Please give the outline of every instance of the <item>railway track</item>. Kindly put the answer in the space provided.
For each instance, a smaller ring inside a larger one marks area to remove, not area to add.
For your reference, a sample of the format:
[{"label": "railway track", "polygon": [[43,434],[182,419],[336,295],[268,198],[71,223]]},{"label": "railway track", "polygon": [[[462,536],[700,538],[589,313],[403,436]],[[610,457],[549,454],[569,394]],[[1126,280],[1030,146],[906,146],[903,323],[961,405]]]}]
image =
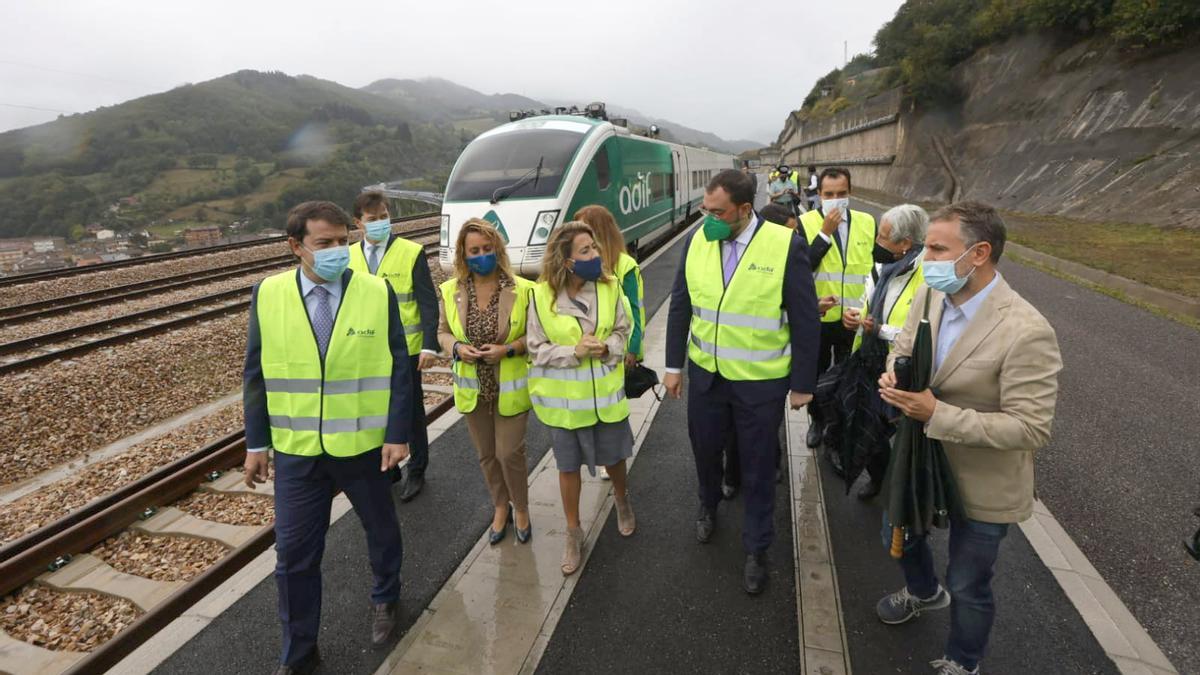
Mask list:
[{"label": "railway track", "polygon": [[[0,344],[0,375],[26,369],[93,350],[169,331],[182,326],[219,317],[248,309],[253,283],[242,287],[88,323]],[[26,307],[26,311],[5,317],[0,309],[0,328],[9,321],[40,319],[108,304],[150,294],[172,290],[191,284],[215,281],[288,264],[292,258],[288,255],[261,261],[233,265],[238,269],[213,271],[209,277],[197,277],[194,273],[134,284],[139,288],[115,287],[115,295],[97,291],[98,296],[61,306],[47,306],[47,302],[30,303],[12,308]],[[408,238],[417,239],[438,236],[438,225],[405,232]],[[426,244],[426,254],[436,254],[437,240]],[[417,219],[409,217],[395,222]],[[41,305],[40,309],[28,305]]]},{"label": "railway track", "polygon": [[[223,526],[225,532],[241,533],[225,555],[190,581],[167,587],[171,592],[163,592],[163,582],[116,572],[95,557],[81,554],[143,520],[142,529],[156,527],[152,523],[177,513],[170,505],[208,484],[207,491],[236,495],[237,480],[225,473],[241,463],[245,447],[244,435],[240,432],[223,437],[61,518],[0,547],[0,598],[32,582],[65,591],[97,591],[130,601],[142,610],[136,621],[90,652],[54,652],[60,671],[73,673],[102,672],[115,664],[272,545],[275,537],[271,524],[247,533],[248,526]],[[448,396],[426,410],[426,424],[431,423],[453,406],[453,398]],[[195,532],[222,531],[222,525],[185,516]],[[181,531],[182,525],[160,532],[172,536],[204,536]],[[31,659],[46,651],[32,648]],[[95,588],[107,578],[110,588]],[[14,647],[29,650],[24,642]],[[31,669],[40,667],[30,662]]]}]

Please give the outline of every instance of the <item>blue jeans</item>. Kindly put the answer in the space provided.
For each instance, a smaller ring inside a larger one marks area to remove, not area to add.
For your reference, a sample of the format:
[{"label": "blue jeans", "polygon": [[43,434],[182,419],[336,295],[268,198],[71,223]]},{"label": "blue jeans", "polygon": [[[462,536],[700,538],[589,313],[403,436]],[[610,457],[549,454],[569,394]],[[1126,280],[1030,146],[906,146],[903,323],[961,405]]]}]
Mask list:
[{"label": "blue jeans", "polygon": [[[966,519],[951,522],[949,536],[949,559],[946,574],[946,586],[952,598],[950,631],[944,654],[969,670],[974,669],[983,657],[995,614],[995,605],[991,584],[1000,544],[1007,533],[1008,525]],[[938,580],[934,570],[933,556],[925,536],[906,539],[900,563],[909,593],[919,598],[929,598],[937,592]],[[891,546],[891,529],[885,512],[883,534],[885,546]]]}]

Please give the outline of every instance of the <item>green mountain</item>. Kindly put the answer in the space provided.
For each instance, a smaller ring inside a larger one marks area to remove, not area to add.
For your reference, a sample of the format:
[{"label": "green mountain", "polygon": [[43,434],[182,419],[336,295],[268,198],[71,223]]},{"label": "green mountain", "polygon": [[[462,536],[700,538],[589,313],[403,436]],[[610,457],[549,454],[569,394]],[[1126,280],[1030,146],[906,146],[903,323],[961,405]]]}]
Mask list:
[{"label": "green mountain", "polygon": [[[84,224],[97,223],[119,230],[149,229],[154,235],[169,236],[191,223],[244,221],[250,228],[281,227],[287,209],[305,199],[329,199],[348,205],[363,185],[403,179],[414,189],[440,191],[462,147],[478,134],[508,120],[509,110],[553,107],[516,94],[487,94],[441,79],[383,79],[357,89],[313,77],[245,70],[209,81],[185,86],[36,126],[0,133],[0,238],[43,234],[82,236]],[[735,152],[753,143],[726,142],[716,136],[630,111],[631,122],[663,126],[663,138]]]},{"label": "green mountain", "polygon": [[[234,74],[43,124],[0,134],[0,237],[46,234],[67,235],[84,223],[101,221],[118,228],[140,227],[164,221],[249,219],[257,224],[279,226],[280,213],[303,199],[322,197],[348,203],[363,185],[381,180],[426,179],[438,187],[470,135],[443,121],[415,114],[411,105],[317,78],[241,70]],[[110,210],[119,199],[133,205]]]},{"label": "green mountain", "polygon": [[361,91],[380,96],[417,110],[421,115],[435,119],[439,118],[468,119],[474,117],[493,117],[506,123],[508,110],[542,108],[543,104],[535,100],[515,94],[496,94],[488,95],[467,87],[439,78],[425,78],[420,80],[406,79],[382,79],[363,87]]}]

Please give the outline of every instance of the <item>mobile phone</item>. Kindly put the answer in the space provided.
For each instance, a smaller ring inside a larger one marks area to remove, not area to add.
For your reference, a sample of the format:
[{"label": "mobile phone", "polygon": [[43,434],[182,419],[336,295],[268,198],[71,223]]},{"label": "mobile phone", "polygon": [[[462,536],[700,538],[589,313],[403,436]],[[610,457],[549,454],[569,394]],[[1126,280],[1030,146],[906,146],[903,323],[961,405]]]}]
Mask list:
[{"label": "mobile phone", "polygon": [[912,384],[912,367],[911,358],[906,356],[896,357],[893,366],[893,370],[896,380],[896,388],[905,391],[910,391]]}]

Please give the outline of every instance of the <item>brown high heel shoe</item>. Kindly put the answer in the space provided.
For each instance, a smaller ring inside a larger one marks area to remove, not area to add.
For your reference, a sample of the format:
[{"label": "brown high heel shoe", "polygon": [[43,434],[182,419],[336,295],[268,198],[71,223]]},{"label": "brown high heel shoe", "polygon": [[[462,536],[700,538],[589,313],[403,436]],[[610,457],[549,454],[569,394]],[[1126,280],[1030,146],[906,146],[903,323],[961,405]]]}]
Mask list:
[{"label": "brown high heel shoe", "polygon": [[576,572],[581,564],[584,538],[584,534],[582,528],[568,528],[566,542],[561,565],[561,569],[564,576],[568,576]]},{"label": "brown high heel shoe", "polygon": [[617,524],[619,532],[623,537],[629,537],[636,531],[636,519],[630,503],[628,493],[623,497],[614,497],[617,514]]}]

